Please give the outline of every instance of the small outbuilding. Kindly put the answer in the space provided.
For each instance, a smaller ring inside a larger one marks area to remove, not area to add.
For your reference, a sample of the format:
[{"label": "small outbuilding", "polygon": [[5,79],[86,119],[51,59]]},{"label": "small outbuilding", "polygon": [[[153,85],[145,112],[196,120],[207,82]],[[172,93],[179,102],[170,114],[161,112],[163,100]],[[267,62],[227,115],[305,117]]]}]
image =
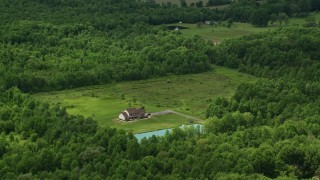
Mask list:
[{"label": "small outbuilding", "polygon": [[204,23],[207,25],[217,25],[219,23],[215,21],[205,21]]},{"label": "small outbuilding", "polygon": [[207,25],[211,25],[211,21],[205,21],[206,26]]},{"label": "small outbuilding", "polygon": [[144,108],[129,108],[125,110],[119,114],[119,119],[122,120],[129,121],[134,119],[138,119],[147,118],[151,115],[146,113]]}]

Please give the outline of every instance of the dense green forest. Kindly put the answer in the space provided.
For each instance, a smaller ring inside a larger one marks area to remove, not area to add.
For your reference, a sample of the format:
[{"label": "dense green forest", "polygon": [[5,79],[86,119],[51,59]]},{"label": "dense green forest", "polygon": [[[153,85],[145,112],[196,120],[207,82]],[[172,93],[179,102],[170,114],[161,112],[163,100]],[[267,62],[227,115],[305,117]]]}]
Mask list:
[{"label": "dense green forest", "polygon": [[252,24],[256,26],[267,26],[270,19],[273,21],[277,19],[281,22],[285,21],[288,16],[306,16],[309,12],[319,10],[320,8],[320,1],[316,0],[267,0],[260,1],[252,0],[239,0],[233,2],[225,11],[224,18],[229,18],[235,21],[243,22],[247,22]]},{"label": "dense green forest", "polygon": [[319,60],[320,54],[319,47],[320,41],[319,37],[320,35],[319,28],[296,28],[292,29],[282,29],[240,38],[227,41],[217,48],[219,52],[219,56],[214,63],[232,68],[239,68],[240,71],[245,72],[260,77],[275,78],[284,77],[288,79],[296,79],[312,81],[319,81],[320,77],[320,72],[319,68],[320,64]]},{"label": "dense green forest", "polygon": [[[280,177],[299,178],[309,178],[320,175],[320,83],[319,79],[320,35],[318,27],[281,28],[276,30],[226,41],[216,47],[197,36],[188,40],[178,32],[169,31],[161,24],[182,21],[193,23],[210,19],[222,20],[231,18],[237,21],[250,22],[259,26],[271,19],[258,19],[258,14],[267,17],[283,13],[287,16],[305,16],[309,11],[319,10],[319,0],[297,1],[286,0],[280,1],[269,0],[260,2],[245,0],[236,1],[224,10],[211,10],[207,8],[187,7],[180,7],[172,5],[159,5],[151,1],[112,0],[78,1],[47,0],[19,1],[0,0],[0,102],[0,179],[207,179],[263,179]],[[65,107],[35,100],[27,93],[31,92],[48,91],[100,84],[105,84],[116,81],[145,79],[170,74],[183,74],[204,72],[210,68],[210,64],[226,66],[261,78],[254,84],[241,84],[231,99],[219,98],[213,102],[207,110],[204,131],[198,128],[184,130],[177,128],[163,137],[155,137],[138,142],[132,133],[116,129],[99,127],[93,119],[68,115]]]},{"label": "dense green forest", "polygon": [[[237,69],[240,71],[255,75],[262,78],[255,84],[243,84],[239,86],[233,97],[229,100],[222,98],[217,99],[208,109],[206,115],[209,118],[206,123],[207,132],[213,136],[227,135],[239,139],[229,143],[238,145],[237,150],[246,151],[250,156],[252,148],[258,150],[259,157],[265,157],[258,160],[254,159],[250,161],[254,172],[263,174],[268,177],[274,178],[278,176],[291,176],[295,178],[309,178],[315,176],[319,176],[320,154],[318,150],[320,144],[319,137],[319,112],[320,95],[319,68],[320,49],[319,28],[296,28],[292,29],[280,29],[227,41],[221,44],[217,49],[219,57],[217,57],[215,63]],[[237,144],[240,140],[241,144]]]},{"label": "dense green forest", "polygon": [[[15,85],[24,92],[33,92],[55,90],[98,84],[103,84],[113,81],[146,79],[152,77],[164,75],[168,73],[181,74],[201,72],[209,69],[209,64],[213,57],[214,51],[211,45],[199,38],[187,39],[176,33],[163,31],[163,27],[154,27],[150,25],[158,18],[160,22],[171,22],[160,15],[154,18],[148,16],[141,11],[154,9],[155,13],[168,13],[163,11],[172,11],[164,7],[154,7],[150,5],[132,1],[120,3],[98,1],[87,5],[84,1],[76,1],[72,4],[65,4],[59,1],[53,1],[38,3],[16,1],[2,4],[1,14],[0,49],[0,73],[2,77],[0,87],[5,90]],[[187,17],[194,17],[197,13],[188,12]],[[174,15],[168,15],[170,20]],[[199,21],[202,17],[195,17]],[[196,12],[201,13],[202,9]]]},{"label": "dense green forest", "polygon": [[[213,19],[218,20],[231,19],[238,21],[250,22],[262,27],[268,23],[270,18],[274,20],[285,21],[287,14],[291,16],[319,9],[319,2],[311,0],[306,3],[298,1],[283,1],[279,4],[275,1],[264,1],[260,4],[253,1],[234,1],[226,10],[211,10],[206,8],[188,7],[180,7],[172,5],[159,5],[151,1],[147,3],[132,1],[97,1],[89,3],[85,1],[9,1],[2,0],[0,8],[1,17],[0,46],[0,73],[2,77],[0,81],[0,88],[4,90],[16,86],[24,92],[34,92],[56,90],[98,84],[103,84],[113,81],[144,79],[157,76],[162,76],[168,73],[181,74],[201,72],[208,70],[210,62],[214,61],[215,51],[210,44],[203,41],[198,37],[190,40],[181,37],[177,32],[164,32],[165,27],[150,25],[156,25],[181,21],[192,23]],[[301,10],[293,9],[300,4],[307,5],[307,7],[299,6]],[[292,7],[291,12],[285,12],[286,7]],[[274,6],[279,8],[275,10]]]},{"label": "dense green forest", "polygon": [[[283,1],[279,4],[274,1],[264,1],[260,3],[253,1],[236,1],[231,3],[230,7],[224,10],[211,10],[207,8],[187,7],[180,7],[172,5],[159,5],[152,1],[145,3],[137,1],[97,1],[89,3],[85,1],[8,1],[2,0],[0,8],[1,29],[0,33],[1,45],[0,54],[2,61],[0,65],[0,73],[3,77],[0,82],[1,89],[7,89],[15,85],[25,92],[33,92],[63,89],[95,84],[103,84],[113,81],[143,79],[164,75],[168,73],[181,74],[200,72],[208,70],[208,64],[213,60],[215,53],[211,45],[197,38],[187,40],[173,32],[163,32],[164,28],[152,26],[181,21],[191,23],[208,20],[218,20],[231,19],[238,21],[250,22],[258,26],[266,26],[272,16],[274,21],[278,19],[285,21],[286,16],[296,15],[318,9],[319,5],[318,1],[309,0],[303,3],[299,1]],[[301,10],[293,9],[300,3],[308,7],[299,6]],[[289,12],[284,12],[287,6],[294,8]],[[183,63],[182,67],[176,66]],[[279,8],[275,10],[274,6]]]}]

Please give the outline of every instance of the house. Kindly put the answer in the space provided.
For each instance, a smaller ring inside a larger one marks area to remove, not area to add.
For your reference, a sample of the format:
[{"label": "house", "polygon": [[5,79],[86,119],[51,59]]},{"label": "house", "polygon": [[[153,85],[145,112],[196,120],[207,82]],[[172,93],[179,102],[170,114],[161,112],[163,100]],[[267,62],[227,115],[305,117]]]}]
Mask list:
[{"label": "house", "polygon": [[208,25],[217,25],[219,23],[215,21],[205,21],[205,24]]},{"label": "house", "polygon": [[207,25],[211,25],[211,21],[205,21],[206,26]]},{"label": "house", "polygon": [[144,108],[138,108],[140,109],[134,108],[129,108],[119,114],[119,119],[122,120],[129,121],[135,119],[140,119],[149,117],[149,115],[151,115],[146,113]]}]

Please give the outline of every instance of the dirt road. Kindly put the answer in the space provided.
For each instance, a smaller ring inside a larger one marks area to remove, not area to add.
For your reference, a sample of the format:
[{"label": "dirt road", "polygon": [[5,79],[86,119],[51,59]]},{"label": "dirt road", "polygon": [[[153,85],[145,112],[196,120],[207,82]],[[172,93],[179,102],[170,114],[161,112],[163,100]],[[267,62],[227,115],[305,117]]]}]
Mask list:
[{"label": "dirt road", "polygon": [[153,116],[161,115],[170,114],[175,114],[186,117],[187,118],[193,120],[201,120],[201,119],[188,115],[181,113],[170,110],[166,110],[158,112],[150,113],[152,117]]}]

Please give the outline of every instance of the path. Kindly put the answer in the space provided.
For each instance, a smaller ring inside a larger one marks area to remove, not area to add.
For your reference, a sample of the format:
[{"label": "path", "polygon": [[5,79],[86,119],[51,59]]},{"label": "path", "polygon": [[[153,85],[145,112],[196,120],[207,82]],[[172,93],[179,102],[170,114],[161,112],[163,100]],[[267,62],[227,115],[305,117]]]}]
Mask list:
[{"label": "path", "polygon": [[170,110],[166,110],[158,112],[150,113],[152,117],[153,116],[161,115],[170,114],[175,114],[186,117],[186,118],[194,120],[200,121],[201,119],[188,115],[174,111]]}]

